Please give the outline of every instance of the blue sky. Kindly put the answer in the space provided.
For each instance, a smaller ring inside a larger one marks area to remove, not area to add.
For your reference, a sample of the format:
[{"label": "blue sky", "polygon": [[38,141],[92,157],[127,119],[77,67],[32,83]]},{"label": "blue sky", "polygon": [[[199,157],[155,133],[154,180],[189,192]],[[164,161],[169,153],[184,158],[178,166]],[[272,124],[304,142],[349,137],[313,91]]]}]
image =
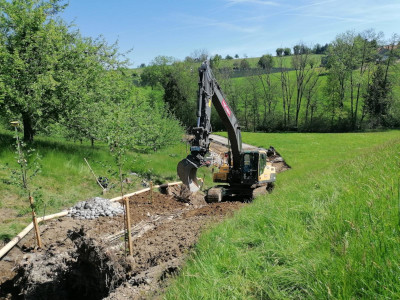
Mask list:
[{"label": "blue sky", "polygon": [[155,56],[165,55],[183,59],[197,49],[205,49],[212,55],[217,53],[223,56],[227,54],[252,57],[268,53],[274,54],[277,47],[291,47],[301,41],[311,46],[316,43],[324,44],[333,40],[337,34],[350,30],[358,32],[371,28],[384,33],[387,39],[394,33],[400,34],[400,0],[280,0],[193,0],[149,0],[145,1],[127,0],[110,1],[96,0],[69,0],[69,5],[62,16],[66,21],[75,23],[84,36],[96,37],[102,35],[111,43],[118,40],[121,51],[133,50],[129,55],[134,67],[144,63],[148,64]]}]

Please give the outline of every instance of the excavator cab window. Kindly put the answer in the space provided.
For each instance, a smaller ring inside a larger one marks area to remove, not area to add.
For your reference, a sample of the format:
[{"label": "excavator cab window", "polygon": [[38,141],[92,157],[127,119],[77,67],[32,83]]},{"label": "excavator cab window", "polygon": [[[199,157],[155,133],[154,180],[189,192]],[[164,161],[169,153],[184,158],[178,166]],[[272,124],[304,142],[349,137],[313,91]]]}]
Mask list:
[{"label": "excavator cab window", "polygon": [[257,173],[257,167],[258,167],[256,154],[254,153],[245,153],[244,155],[243,153],[242,164],[242,168],[243,180],[254,180],[255,177],[256,179]]},{"label": "excavator cab window", "polygon": [[259,175],[260,177],[263,173],[266,165],[266,155],[263,153],[262,152],[259,156]]}]

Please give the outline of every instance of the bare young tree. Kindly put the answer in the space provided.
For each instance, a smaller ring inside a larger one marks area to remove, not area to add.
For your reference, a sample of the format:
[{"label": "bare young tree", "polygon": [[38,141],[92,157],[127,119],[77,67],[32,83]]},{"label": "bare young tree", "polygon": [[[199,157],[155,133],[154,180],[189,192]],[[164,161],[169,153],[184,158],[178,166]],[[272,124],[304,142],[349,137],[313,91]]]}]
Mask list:
[{"label": "bare young tree", "polygon": [[281,70],[280,77],[281,88],[282,94],[282,98],[283,120],[283,124],[286,129],[289,125],[290,127],[291,117],[291,110],[292,100],[294,92],[294,85],[292,81],[291,80],[290,75],[288,69],[284,67],[284,61],[283,57],[279,57],[279,66]]},{"label": "bare young tree", "polygon": [[276,104],[276,86],[271,79],[272,75],[271,74],[274,63],[271,55],[263,55],[260,59],[258,64],[263,68],[264,74],[257,75],[262,85],[263,90],[264,94],[263,101],[263,119],[262,124],[265,129],[267,126],[267,121],[270,116],[274,113]]},{"label": "bare young tree", "polygon": [[305,90],[310,83],[314,75],[317,71],[317,61],[312,58],[311,53],[308,47],[303,44],[299,44],[301,45],[297,45],[300,49],[293,54],[292,59],[292,65],[295,70],[296,82],[296,102],[295,121],[295,125],[297,129],[299,122],[299,117],[302,105],[302,102]]}]

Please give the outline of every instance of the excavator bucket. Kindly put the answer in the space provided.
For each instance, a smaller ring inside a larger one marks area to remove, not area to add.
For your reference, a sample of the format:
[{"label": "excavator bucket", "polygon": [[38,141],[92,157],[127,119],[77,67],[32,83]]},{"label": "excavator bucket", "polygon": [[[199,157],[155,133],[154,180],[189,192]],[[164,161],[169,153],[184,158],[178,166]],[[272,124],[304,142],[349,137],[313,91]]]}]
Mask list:
[{"label": "excavator bucket", "polygon": [[194,162],[187,158],[184,159],[178,163],[177,168],[177,173],[184,185],[188,186],[191,192],[196,192],[200,189],[199,185],[197,181],[197,170],[200,166],[198,165]]}]

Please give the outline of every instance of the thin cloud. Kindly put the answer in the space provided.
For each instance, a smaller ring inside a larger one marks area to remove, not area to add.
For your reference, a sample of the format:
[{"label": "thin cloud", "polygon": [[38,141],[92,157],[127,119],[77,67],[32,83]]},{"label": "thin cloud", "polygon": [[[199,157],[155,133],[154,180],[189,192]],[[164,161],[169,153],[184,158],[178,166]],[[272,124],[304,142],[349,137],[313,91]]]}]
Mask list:
[{"label": "thin cloud", "polygon": [[187,28],[187,26],[199,28],[204,27],[218,27],[227,30],[235,32],[244,33],[253,33],[258,32],[262,28],[259,26],[250,26],[236,25],[232,23],[214,20],[209,18],[199,17],[183,14],[179,14],[175,17],[185,24],[182,28]]},{"label": "thin cloud", "polygon": [[330,16],[326,15],[310,14],[286,14],[284,15],[291,16],[310,17],[315,18],[328,19],[344,21],[355,22],[363,22],[367,21],[365,19],[353,18],[348,17]]},{"label": "thin cloud", "polygon": [[253,4],[262,5],[275,6],[279,6],[281,5],[277,2],[272,1],[256,0],[227,0],[228,4],[228,6],[231,6],[239,4]]}]

